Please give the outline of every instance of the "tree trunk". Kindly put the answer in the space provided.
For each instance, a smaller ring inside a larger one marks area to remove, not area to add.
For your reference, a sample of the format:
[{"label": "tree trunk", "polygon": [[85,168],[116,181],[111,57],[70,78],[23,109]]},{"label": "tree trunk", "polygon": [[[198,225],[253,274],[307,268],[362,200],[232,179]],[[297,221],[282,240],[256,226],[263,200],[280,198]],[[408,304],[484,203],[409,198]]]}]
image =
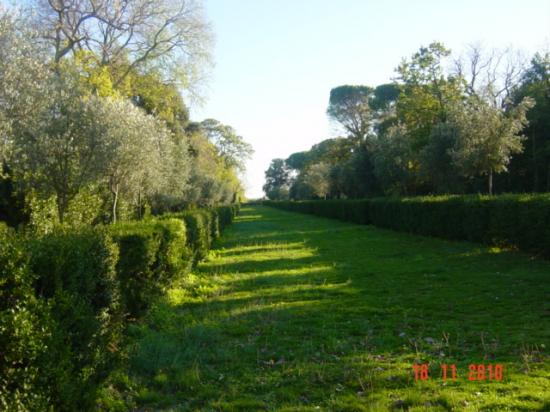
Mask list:
[{"label": "tree trunk", "polygon": [[490,169],[488,181],[488,185],[489,195],[492,196],[493,194],[493,171],[491,170]]},{"label": "tree trunk", "polygon": [[118,184],[112,188],[113,197],[112,212],[112,223],[116,223],[117,221],[117,212],[118,192]]},{"label": "tree trunk", "polygon": [[539,192],[539,184],[538,167],[537,162],[536,141],[536,135],[533,131],[532,136],[532,151],[533,173],[533,192]]},{"label": "tree trunk", "polygon": [[62,195],[57,195],[57,205],[59,222],[63,225],[65,211],[67,206],[66,203],[66,196]]},{"label": "tree trunk", "polygon": [[140,221],[142,217],[141,200],[141,189],[138,189],[138,218]]}]

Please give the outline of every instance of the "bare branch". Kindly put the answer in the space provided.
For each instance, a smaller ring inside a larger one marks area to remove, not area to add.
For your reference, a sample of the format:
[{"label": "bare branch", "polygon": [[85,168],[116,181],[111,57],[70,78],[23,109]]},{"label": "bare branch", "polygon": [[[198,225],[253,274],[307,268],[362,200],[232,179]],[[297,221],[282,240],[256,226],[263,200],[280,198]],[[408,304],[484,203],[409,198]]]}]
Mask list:
[{"label": "bare branch", "polygon": [[119,85],[130,73],[143,67],[157,66],[168,79],[174,77],[170,71],[177,67],[181,69],[189,66],[188,75],[202,71],[209,61],[209,48],[211,41],[211,31],[203,16],[200,0],[35,0],[38,2],[37,25],[41,25],[44,30],[43,38],[52,44],[54,51],[54,59],[57,63],[66,56],[78,50],[88,50],[98,55],[102,65],[123,62],[126,67],[114,82]]}]

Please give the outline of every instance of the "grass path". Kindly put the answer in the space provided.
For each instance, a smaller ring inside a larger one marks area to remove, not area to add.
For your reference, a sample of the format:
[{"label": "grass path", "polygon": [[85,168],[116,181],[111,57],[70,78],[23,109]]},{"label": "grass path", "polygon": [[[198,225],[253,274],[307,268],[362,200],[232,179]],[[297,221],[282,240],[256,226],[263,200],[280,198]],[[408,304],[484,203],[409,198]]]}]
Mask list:
[{"label": "grass path", "polygon": [[[141,410],[238,411],[282,410],[289,411],[433,410],[550,410],[550,365],[546,354],[550,343],[550,263],[473,244],[442,241],[255,206],[244,208],[235,223],[229,228],[208,261],[202,264],[197,272],[183,280],[152,313],[147,323],[133,331],[137,344],[131,360],[130,383]],[[504,381],[468,381],[468,364],[504,364]],[[412,364],[430,362],[430,380],[415,383]],[[440,363],[457,364],[457,381],[441,379]]]}]

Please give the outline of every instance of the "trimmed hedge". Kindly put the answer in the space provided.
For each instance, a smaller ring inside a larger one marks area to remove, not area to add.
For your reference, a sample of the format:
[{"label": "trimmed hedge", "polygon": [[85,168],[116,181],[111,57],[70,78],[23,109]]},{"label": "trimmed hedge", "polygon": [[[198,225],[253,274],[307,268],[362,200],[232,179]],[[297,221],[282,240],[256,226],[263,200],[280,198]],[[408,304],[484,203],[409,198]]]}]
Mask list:
[{"label": "trimmed hedge", "polygon": [[46,385],[51,404],[55,410],[85,410],[93,408],[96,391],[112,369],[116,356],[112,349],[118,346],[122,330],[122,320],[120,316],[119,286],[116,277],[115,266],[118,256],[118,250],[106,230],[88,228],[76,230],[59,230],[44,236],[25,240],[29,261],[29,269],[35,275],[34,286],[36,297],[47,306],[50,336],[47,342],[47,350],[39,363],[40,373],[47,377]]},{"label": "trimmed hedge", "polygon": [[183,212],[176,216],[175,217],[183,220],[188,226],[189,240],[189,245],[194,251],[194,261],[196,262],[206,258],[211,242],[210,231],[209,229],[210,225],[208,221],[209,215],[200,211],[189,211],[187,212]]},{"label": "trimmed hedge", "polygon": [[186,224],[188,237],[188,246],[193,252],[193,258],[194,262],[202,260],[207,256],[210,247],[212,243],[227,226],[232,223],[239,210],[239,205],[232,205],[228,206],[222,206],[212,209],[198,209],[162,215],[161,219],[175,218],[183,220]]},{"label": "trimmed hedge", "polygon": [[219,227],[222,232],[227,226],[231,224],[234,218],[238,212],[238,208],[231,206],[221,206],[216,209],[218,214],[219,222]]},{"label": "trimmed hedge", "polygon": [[363,224],[370,224],[380,227],[400,231],[455,240],[464,240],[517,249],[548,258],[550,257],[550,194],[539,195],[461,196],[440,196],[397,198],[378,198],[355,200],[270,201],[263,203],[267,205],[286,210],[311,214]]},{"label": "trimmed hedge", "polygon": [[115,268],[118,250],[104,229],[81,229],[72,231],[58,230],[53,233],[36,238],[16,236],[14,232],[3,230],[0,239],[0,349],[0,409],[13,411],[38,410],[54,410],[65,411],[93,409],[97,390],[113,368],[117,355],[115,350],[121,339],[122,321],[119,311],[119,299]]},{"label": "trimmed hedge", "polygon": [[147,311],[151,302],[168,286],[175,276],[189,269],[191,265],[191,254],[186,243],[186,229],[184,223],[177,219],[158,220],[120,223],[110,226],[110,231],[120,250],[120,255],[116,268],[122,292],[122,299],[126,315],[132,318],[137,318]]},{"label": "trimmed hedge", "polygon": [[33,410],[86,411],[95,409],[98,390],[119,363],[128,320],[138,318],[144,314],[158,295],[169,286],[174,278],[188,271],[194,262],[205,257],[212,241],[231,220],[236,212],[234,207],[221,207],[210,210],[195,210],[143,221],[126,222],[106,227],[70,229],[58,229],[44,236],[18,235],[11,229],[0,223],[0,410],[20,411]]},{"label": "trimmed hedge", "polygon": [[28,258],[21,240],[16,238],[14,232],[8,230],[0,225],[0,385],[0,410],[6,411],[47,410],[47,394],[41,386],[40,378],[42,373],[39,362],[46,352],[50,334],[46,302],[38,300],[34,291],[33,284],[35,277],[29,269]]}]

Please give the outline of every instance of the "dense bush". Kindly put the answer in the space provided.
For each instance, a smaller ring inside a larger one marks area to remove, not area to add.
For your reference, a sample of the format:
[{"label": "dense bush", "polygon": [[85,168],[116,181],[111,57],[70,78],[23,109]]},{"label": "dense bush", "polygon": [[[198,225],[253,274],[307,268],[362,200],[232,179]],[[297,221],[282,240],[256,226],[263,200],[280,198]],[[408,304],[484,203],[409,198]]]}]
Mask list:
[{"label": "dense bush", "polygon": [[206,213],[208,217],[207,218],[209,224],[210,232],[210,245],[212,245],[212,242],[219,237],[220,233],[220,228],[219,217],[217,209],[213,208],[211,209],[206,209],[205,212]]},{"label": "dense bush", "polygon": [[185,223],[179,219],[166,219],[154,222],[156,226],[161,233],[161,241],[157,257],[157,263],[155,266],[156,277],[162,288],[167,287],[177,275],[187,272],[191,268],[192,262],[192,252],[187,246],[187,235]]},{"label": "dense bush", "polygon": [[208,220],[208,216],[201,210],[189,210],[191,211],[180,212],[168,214],[161,216],[161,219],[179,219],[184,222],[187,230],[187,246],[192,251],[193,257],[193,262],[200,261],[206,257],[210,244],[210,230]]},{"label": "dense bush", "polygon": [[185,224],[179,219],[163,219],[120,223],[111,226],[110,231],[120,250],[120,255],[117,265],[118,278],[121,285],[123,306],[126,314],[132,318],[138,317],[146,311],[151,303],[163,290],[177,274],[181,273],[191,265],[191,254],[187,246]]},{"label": "dense bush", "polygon": [[35,277],[30,271],[28,265],[28,258],[20,241],[4,227],[0,224],[0,381],[0,410],[24,411],[29,410],[45,410],[46,400],[46,395],[40,386],[40,373],[37,360],[45,355],[49,338],[49,331],[45,303],[36,299],[32,285]]},{"label": "dense bush", "polygon": [[[180,219],[184,221],[187,229],[187,242],[189,249],[194,253],[194,262],[199,261],[205,258],[213,241],[225,227],[231,223],[237,214],[239,209],[238,205],[233,205],[229,206],[221,206],[211,210],[201,209],[190,210],[168,214],[161,216],[162,219],[171,218]],[[216,211],[213,214],[212,210]]]},{"label": "dense bush", "polygon": [[216,209],[218,214],[220,231],[222,231],[231,223],[237,212],[236,207],[232,206],[221,206],[217,208]]},{"label": "dense bush", "polygon": [[116,277],[115,266],[119,252],[105,230],[87,228],[76,230],[59,230],[45,236],[27,239],[25,243],[29,260],[29,267],[35,278],[33,283],[36,296],[46,308],[50,318],[49,327],[51,334],[47,342],[47,351],[38,362],[40,373],[48,389],[49,403],[57,410],[87,410],[93,406],[97,389],[112,369],[116,358],[116,349],[120,340],[122,325],[119,307],[119,289]]},{"label": "dense bush", "polygon": [[220,206],[210,209],[205,210],[211,214],[210,219],[211,237],[212,241],[219,237],[219,236],[227,226],[231,223],[238,213],[239,209],[239,205],[227,205],[225,206]]},{"label": "dense bush", "polygon": [[500,196],[448,196],[397,198],[377,198],[358,200],[328,200],[264,202],[267,205],[287,210],[344,220],[362,224],[368,224],[399,231],[457,240],[464,240],[520,249],[533,254],[550,257],[550,195],[502,195]]},{"label": "dense bush", "polygon": [[223,228],[231,221],[236,211],[235,207],[223,207],[215,210],[194,210],[141,221],[133,221],[100,228],[51,228],[51,233],[43,235],[32,234],[20,235],[0,222],[0,410],[21,411],[34,410],[85,411],[94,409],[98,390],[112,371],[119,365],[127,317],[136,318],[143,315],[152,302],[171,282],[176,276],[189,270],[193,262],[192,253],[198,258],[204,258],[219,227]]}]

